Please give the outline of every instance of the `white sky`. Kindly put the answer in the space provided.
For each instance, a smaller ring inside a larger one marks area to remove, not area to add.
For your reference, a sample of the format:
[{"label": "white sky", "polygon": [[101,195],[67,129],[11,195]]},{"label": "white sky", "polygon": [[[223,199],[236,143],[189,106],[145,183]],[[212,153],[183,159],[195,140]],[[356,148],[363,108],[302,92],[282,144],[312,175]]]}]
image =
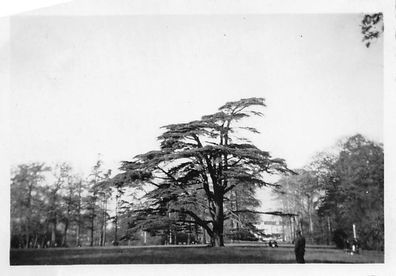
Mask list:
[{"label": "white sky", "polygon": [[[270,151],[274,157],[285,158],[291,169],[305,165],[314,153],[334,144],[338,139],[358,132],[378,141],[383,141],[383,77],[382,38],[367,49],[362,42],[359,25],[362,15],[161,15],[107,16],[18,16],[11,19],[11,90],[10,99],[11,164],[33,161],[57,162],[68,161],[82,174],[87,175],[100,152],[106,168],[117,169],[121,160],[130,160],[134,155],[158,148],[156,137],[161,133],[159,127],[171,123],[186,122],[214,112],[227,101],[248,97],[264,97],[268,106],[264,111],[265,117],[250,122],[263,133],[252,138],[260,148]],[[268,204],[268,189],[259,193],[264,209],[277,208],[273,203]]]},{"label": "white sky", "polygon": [[211,15],[73,16],[18,16],[11,19],[11,89],[10,100],[11,164],[37,160],[49,162],[68,160],[79,170],[86,172],[93,166],[98,152],[102,154],[105,165],[114,169],[120,160],[127,160],[135,155],[158,147],[156,140],[162,125],[198,119],[202,115],[212,113],[226,101],[255,96],[265,98],[268,106],[264,111],[265,117],[253,122],[263,133],[253,139],[262,149],[269,150],[274,156],[285,158],[291,168],[303,166],[313,154],[335,143],[337,139],[358,132],[378,141],[383,141],[383,64],[381,39],[367,49],[362,42],[359,26],[361,15]]}]

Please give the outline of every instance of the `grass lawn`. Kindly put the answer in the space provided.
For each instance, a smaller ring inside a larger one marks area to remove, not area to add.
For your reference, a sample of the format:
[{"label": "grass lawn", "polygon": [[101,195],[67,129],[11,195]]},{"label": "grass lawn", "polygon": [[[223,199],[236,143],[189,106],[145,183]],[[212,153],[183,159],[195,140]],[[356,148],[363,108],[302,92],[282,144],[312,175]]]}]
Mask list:
[{"label": "grass lawn", "polygon": [[[49,249],[12,249],[10,252],[10,265],[57,265],[80,264],[194,264],[217,263],[295,263],[295,257],[292,245],[284,245],[277,248],[270,248],[260,244],[252,245],[253,244],[245,245],[240,244],[236,245],[228,245],[222,248],[214,248],[199,246],[164,246],[126,247],[63,248]],[[329,247],[308,246],[306,250],[305,259],[307,263],[384,263],[384,253],[376,251],[364,251],[357,255],[350,255],[341,250],[336,249]]]}]

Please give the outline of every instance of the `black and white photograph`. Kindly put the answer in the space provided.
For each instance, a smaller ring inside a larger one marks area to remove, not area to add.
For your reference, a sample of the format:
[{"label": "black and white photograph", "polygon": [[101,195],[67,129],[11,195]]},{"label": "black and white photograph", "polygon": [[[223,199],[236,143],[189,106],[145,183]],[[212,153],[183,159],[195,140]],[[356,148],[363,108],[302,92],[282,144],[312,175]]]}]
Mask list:
[{"label": "black and white photograph", "polygon": [[208,5],[199,5],[197,1],[146,1],[114,1],[81,0],[17,13],[8,17],[8,37],[0,40],[1,60],[8,60],[9,91],[4,94],[7,129],[6,157],[7,187],[3,196],[10,199],[3,207],[8,218],[3,246],[8,253],[7,263],[11,267],[74,266],[74,271],[96,265],[150,265],[187,265],[264,264],[292,265],[297,270],[314,264],[333,265],[348,264],[350,268],[374,264],[384,266],[388,243],[384,225],[388,224],[385,213],[386,189],[384,158],[384,141],[391,143],[391,139],[384,139],[385,71],[386,20],[385,1],[369,1],[372,8],[294,12],[287,8],[269,12],[252,4],[244,6],[240,1],[205,1]]}]

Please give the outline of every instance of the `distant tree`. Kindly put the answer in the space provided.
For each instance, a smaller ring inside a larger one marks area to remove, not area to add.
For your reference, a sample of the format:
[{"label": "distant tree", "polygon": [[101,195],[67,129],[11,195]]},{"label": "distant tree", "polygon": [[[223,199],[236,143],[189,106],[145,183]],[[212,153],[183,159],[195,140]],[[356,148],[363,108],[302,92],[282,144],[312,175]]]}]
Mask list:
[{"label": "distant tree", "polygon": [[92,174],[88,177],[89,183],[81,178],[73,174],[72,167],[66,162],[56,164],[52,169],[40,163],[22,164],[12,170],[11,187],[11,247],[18,247],[68,246],[69,239],[75,235],[75,244],[81,247],[85,227],[91,230],[90,244],[94,245],[94,232],[100,228],[100,245],[105,245],[106,235],[106,225],[109,218],[107,203],[111,196],[111,190],[110,171],[103,173],[101,168],[102,164],[100,159],[92,170]]},{"label": "distant tree", "polygon": [[359,134],[349,138],[341,144],[341,149],[334,162],[328,164],[328,176],[325,182],[325,193],[321,200],[320,208],[318,210],[319,214],[329,216],[333,225],[333,229],[343,231],[350,236],[352,235],[352,224],[356,224],[358,230],[358,234],[363,246],[367,248],[379,249],[383,248],[384,238],[384,158],[382,145],[369,140]]},{"label": "distant tree", "polygon": [[80,178],[76,179],[75,194],[75,204],[76,202],[75,209],[76,229],[76,246],[80,247],[81,245],[81,237],[83,221],[83,214],[85,210],[84,205],[83,194],[86,189],[86,183]]},{"label": "distant tree", "polygon": [[279,186],[274,190],[276,197],[282,204],[282,211],[285,213],[293,213],[298,214],[298,221],[299,225],[297,227],[301,229],[311,242],[314,242],[315,219],[316,211],[315,209],[319,201],[321,190],[316,174],[312,171],[304,169],[298,169],[294,171],[298,174],[297,175],[285,176],[280,179],[277,183]]},{"label": "distant tree", "polygon": [[383,32],[384,30],[383,18],[383,14],[381,13],[375,13],[373,14],[368,14],[364,15],[362,20],[361,23],[361,31],[363,35],[363,42],[365,43],[366,47],[370,47],[371,43],[375,40],[378,39]]},{"label": "distant tree", "polygon": [[78,222],[81,210],[81,179],[74,175],[70,174],[67,178],[64,187],[63,185],[62,198],[62,214],[61,221],[64,225],[63,235],[62,246],[68,246],[68,231],[71,224],[74,223],[78,226]]},{"label": "distant tree", "polygon": [[224,222],[229,216],[229,210],[225,210],[224,199],[238,185],[249,185],[258,187],[271,186],[262,178],[265,173],[283,173],[288,172],[284,159],[272,158],[268,152],[260,150],[241,135],[245,131],[251,133],[259,133],[256,129],[245,126],[237,126],[240,121],[251,116],[262,116],[261,112],[254,109],[265,106],[263,98],[250,98],[228,103],[219,108],[219,112],[210,115],[204,116],[199,120],[186,123],[169,125],[164,127],[165,131],[159,138],[161,145],[160,149],[136,156],[133,161],[125,161],[120,169],[124,171],[125,178],[136,185],[153,184],[153,190],[147,195],[146,199],[150,204],[149,212],[159,214],[166,212],[179,214],[205,229],[209,235],[214,246],[224,246]]},{"label": "distant tree", "polygon": [[125,188],[124,182],[120,181],[114,181],[113,184],[114,184],[115,192],[115,213],[112,219],[114,226],[114,240],[113,245],[117,246],[119,243],[118,239],[119,215],[120,209],[123,202],[122,201],[122,197],[125,193]]},{"label": "distant tree", "polygon": [[107,204],[108,206],[108,202],[111,197],[112,193],[110,177],[111,175],[111,170],[108,170],[106,174],[105,172],[102,176],[99,175],[101,179],[100,182],[97,182],[95,188],[93,189],[97,190],[98,197],[99,201],[99,210],[101,211],[100,224],[100,246],[105,246],[106,240],[106,232],[107,222],[109,218],[108,209]]},{"label": "distant tree", "polygon": [[59,222],[63,216],[63,211],[61,203],[62,197],[63,197],[61,193],[63,188],[65,187],[71,176],[71,172],[72,168],[68,163],[60,163],[55,166],[53,170],[53,174],[55,181],[51,184],[47,186],[48,200],[48,221],[50,226],[51,234],[51,246],[55,246],[56,242],[56,229]]},{"label": "distant tree", "polygon": [[256,196],[256,187],[248,183],[242,184],[237,186],[225,197],[225,207],[230,213],[230,222],[228,226],[228,232],[233,232],[242,230],[248,230],[245,228],[252,228],[253,225],[260,222],[260,215],[254,212],[250,212],[250,210],[254,210],[259,207],[260,207],[261,203]]},{"label": "distant tree", "polygon": [[14,237],[15,242],[12,246],[22,246],[27,248],[33,246],[32,238],[34,232],[42,232],[36,227],[39,227],[42,219],[43,201],[41,194],[40,184],[45,178],[45,172],[48,172],[50,168],[43,163],[32,163],[30,164],[24,164],[20,165],[11,172],[11,233]]},{"label": "distant tree", "polygon": [[86,216],[89,220],[90,240],[90,246],[94,246],[95,234],[94,236],[95,231],[95,227],[99,209],[98,203],[99,195],[101,191],[101,186],[98,184],[102,182],[103,178],[102,164],[103,164],[102,160],[98,159],[98,160],[92,169],[91,173],[89,176],[89,185],[88,194],[85,199],[86,203],[86,208],[87,212]]},{"label": "distant tree", "polygon": [[[132,178],[124,173],[115,176],[111,181],[111,186],[113,190],[114,202],[114,216],[110,217],[114,227],[114,234],[113,245],[118,246],[120,239],[127,240],[134,239],[137,230],[145,229],[144,230],[156,228],[151,225],[150,227],[147,219],[145,225],[142,223],[136,224],[140,219],[136,212],[138,210],[142,211],[145,205],[144,200],[138,198],[137,193],[142,190],[140,186],[134,187],[130,186],[131,182],[139,181],[136,175]],[[118,232],[123,228],[121,234]],[[158,223],[157,219],[156,223]]]},{"label": "distant tree", "polygon": [[320,199],[315,203],[316,208],[315,212],[317,216],[316,227],[318,229],[320,229],[321,235],[318,236],[319,243],[323,243],[330,244],[334,226],[332,217],[336,217],[334,213],[326,211],[326,208],[321,208],[322,202],[327,190],[328,186],[334,184],[332,180],[336,178],[336,174],[334,166],[338,157],[337,155],[339,150],[338,148],[333,148],[328,151],[325,151],[317,153],[309,164],[308,167],[311,172],[316,176],[318,183]]},{"label": "distant tree", "polygon": [[[82,220],[88,220],[88,228],[90,232],[90,246],[93,246],[97,237],[99,246],[104,246],[106,242],[106,233],[107,223],[110,218],[108,211],[108,203],[112,195],[111,169],[104,173],[103,162],[99,157],[96,163],[93,167],[87,181],[88,186],[87,189],[87,194],[84,200],[85,212]],[[97,229],[99,230],[99,235],[94,236]]]}]

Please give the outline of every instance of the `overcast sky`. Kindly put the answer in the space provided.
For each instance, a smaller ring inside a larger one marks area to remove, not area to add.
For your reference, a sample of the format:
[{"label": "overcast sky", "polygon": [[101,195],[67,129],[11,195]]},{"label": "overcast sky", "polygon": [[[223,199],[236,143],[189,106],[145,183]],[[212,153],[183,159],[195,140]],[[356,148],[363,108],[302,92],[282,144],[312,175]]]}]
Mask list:
[{"label": "overcast sky", "polygon": [[379,142],[383,141],[383,76],[382,38],[368,48],[363,45],[359,26],[362,14],[317,15],[165,15],[103,16],[16,16],[11,19],[11,70],[10,117],[11,140],[10,155],[12,164],[35,161],[53,162],[68,161],[81,173],[87,174],[101,152],[106,168],[117,169],[121,160],[130,160],[134,155],[158,148],[156,137],[161,133],[160,127],[167,124],[191,121],[214,112],[227,101],[250,97],[265,97],[267,106],[264,117],[250,123],[262,132],[251,139],[262,149],[270,151],[274,157],[285,158],[291,169],[305,165],[315,153],[333,145],[339,139],[359,132]]}]

